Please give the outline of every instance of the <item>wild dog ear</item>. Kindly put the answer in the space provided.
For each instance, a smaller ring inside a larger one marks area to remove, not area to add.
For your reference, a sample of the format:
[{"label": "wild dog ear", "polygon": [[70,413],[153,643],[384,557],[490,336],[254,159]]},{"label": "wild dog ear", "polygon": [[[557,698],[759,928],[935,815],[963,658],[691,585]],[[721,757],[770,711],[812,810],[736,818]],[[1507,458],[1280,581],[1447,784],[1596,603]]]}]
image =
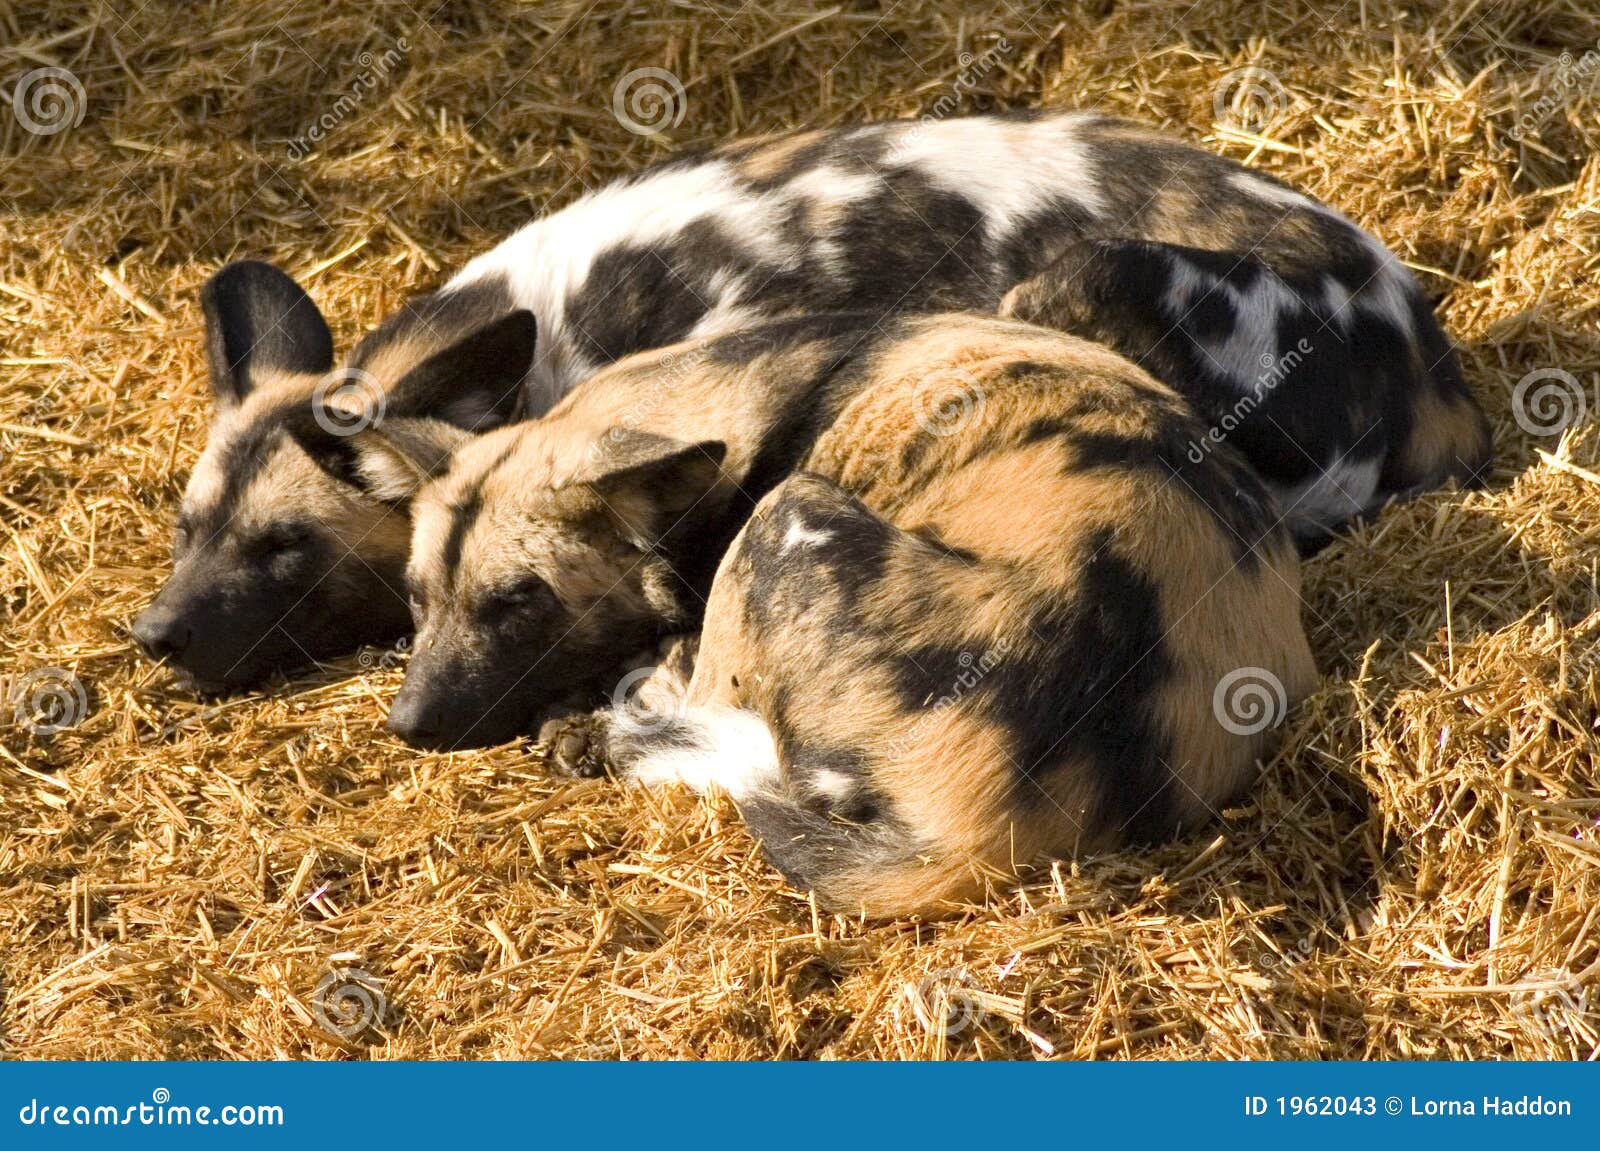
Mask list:
[{"label": "wild dog ear", "polygon": [[392,388],[388,401],[389,410],[397,414],[429,417],[472,431],[483,431],[513,421],[520,414],[523,382],[532,366],[538,327],[532,311],[519,309],[492,321],[410,369]]},{"label": "wild dog ear", "polygon": [[262,371],[308,374],[327,373],[333,366],[333,341],[328,326],[313,301],[289,275],[265,262],[249,260],[229,263],[210,278],[200,292],[206,331],[205,346],[212,389],[218,403],[227,407],[241,402],[256,384]]},{"label": "wild dog ear", "polygon": [[291,412],[284,424],[289,434],[326,473],[379,501],[400,506],[408,505],[422,484],[447,470],[454,450],[472,437],[471,433],[442,421],[423,418],[391,418],[379,423],[347,431],[309,405]]},{"label": "wild dog ear", "polygon": [[599,494],[626,532],[644,546],[655,541],[706,496],[721,476],[727,444],[717,440],[690,442],[616,425],[605,432],[594,445],[591,465],[580,478]]}]

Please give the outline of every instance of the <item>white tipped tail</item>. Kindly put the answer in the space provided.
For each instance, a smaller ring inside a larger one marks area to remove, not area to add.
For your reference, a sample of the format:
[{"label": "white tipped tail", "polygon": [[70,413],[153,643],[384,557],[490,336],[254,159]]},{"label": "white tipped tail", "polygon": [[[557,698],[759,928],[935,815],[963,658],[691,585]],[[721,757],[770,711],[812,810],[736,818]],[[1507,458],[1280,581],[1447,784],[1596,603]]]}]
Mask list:
[{"label": "white tipped tail", "polygon": [[737,802],[777,785],[781,775],[777,745],[766,722],[756,712],[722,706],[686,707],[681,713],[664,715],[631,709],[617,709],[610,734],[610,749],[616,761],[625,765],[628,777],[649,787],[677,781],[702,794],[715,785]]}]

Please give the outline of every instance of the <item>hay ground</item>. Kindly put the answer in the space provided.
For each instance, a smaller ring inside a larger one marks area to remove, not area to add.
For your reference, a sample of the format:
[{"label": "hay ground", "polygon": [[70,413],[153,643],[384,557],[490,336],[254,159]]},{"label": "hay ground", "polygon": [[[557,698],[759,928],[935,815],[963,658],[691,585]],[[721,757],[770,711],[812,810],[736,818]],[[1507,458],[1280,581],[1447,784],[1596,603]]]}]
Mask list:
[{"label": "hay ground", "polygon": [[[266,4],[0,0],[0,96],[41,65],[67,67],[84,87],[83,122],[41,137],[0,105],[0,687],[61,668],[85,689],[82,721],[52,736],[0,725],[0,1053],[23,1058],[590,1057],[1593,1058],[1600,1043],[1600,712],[1600,436],[1585,422],[1565,435],[1532,435],[1513,418],[1512,389],[1529,371],[1560,369],[1582,384],[1592,413],[1600,380],[1600,104],[1594,96],[1600,15],[1586,0],[1016,3],[549,3],[322,0]],[[401,672],[373,651],[213,707],[189,698],[128,649],[126,625],[162,580],[176,494],[203,441],[206,404],[195,289],[228,258],[274,259],[308,283],[345,345],[391,309],[534,215],[663,154],[760,130],[920,113],[954,99],[963,107],[1092,105],[1146,119],[1293,181],[1351,213],[1421,271],[1496,427],[1497,466],[1486,492],[1432,494],[1345,538],[1307,565],[1304,612],[1324,676],[1250,805],[1190,842],[1081,862],[948,923],[876,925],[820,916],[765,866],[727,803],[546,779],[536,752],[421,754],[384,735],[379,722]],[[668,68],[686,84],[682,122],[653,137],[629,133],[610,108],[617,78],[638,67]],[[318,981],[349,966],[379,981],[386,1007],[365,1032],[338,1039],[315,1021]],[[288,150],[401,37],[409,47],[302,161]],[[1254,65],[1258,111],[1214,104],[1219,82]]]}]

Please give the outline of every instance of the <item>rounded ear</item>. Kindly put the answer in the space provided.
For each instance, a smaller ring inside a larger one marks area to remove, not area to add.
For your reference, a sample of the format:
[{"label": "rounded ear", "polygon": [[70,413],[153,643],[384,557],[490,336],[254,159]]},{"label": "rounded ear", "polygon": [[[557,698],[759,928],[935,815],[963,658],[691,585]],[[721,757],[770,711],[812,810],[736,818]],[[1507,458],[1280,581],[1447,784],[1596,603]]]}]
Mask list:
[{"label": "rounded ear", "polygon": [[212,390],[218,402],[226,406],[240,403],[266,373],[321,374],[333,367],[333,341],[328,326],[313,301],[289,275],[264,262],[246,260],[225,265],[203,287],[200,298],[206,328],[205,345]]},{"label": "rounded ear", "polygon": [[690,442],[617,425],[607,430],[595,444],[589,468],[577,478],[596,490],[627,532],[639,541],[654,542],[709,493],[723,475],[722,465],[727,449],[723,440]]},{"label": "rounded ear", "polygon": [[351,485],[372,499],[398,506],[407,506],[423,484],[448,470],[453,452],[472,435],[450,424],[426,418],[389,418],[377,424],[347,430],[326,419],[319,419],[316,409],[310,405],[294,410],[285,420],[285,430],[319,467],[335,479]]},{"label": "rounded ear", "polygon": [[388,409],[398,414],[431,417],[473,431],[482,431],[514,421],[520,416],[524,380],[532,369],[537,339],[537,322],[531,310],[518,309],[485,324],[408,371],[391,389]]}]

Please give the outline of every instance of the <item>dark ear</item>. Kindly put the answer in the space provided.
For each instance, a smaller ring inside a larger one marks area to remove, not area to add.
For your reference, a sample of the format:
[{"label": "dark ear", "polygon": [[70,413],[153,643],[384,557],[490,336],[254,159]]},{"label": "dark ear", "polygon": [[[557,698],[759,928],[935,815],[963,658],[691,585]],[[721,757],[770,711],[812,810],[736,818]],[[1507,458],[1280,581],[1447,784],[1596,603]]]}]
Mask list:
[{"label": "dark ear", "polygon": [[654,542],[705,497],[721,477],[727,444],[716,440],[690,442],[619,426],[606,431],[594,445],[592,463],[581,479],[599,494],[626,532],[644,546]]},{"label": "dark ear", "polygon": [[405,507],[424,483],[448,469],[453,452],[471,437],[470,433],[441,421],[423,418],[389,418],[379,424],[347,430],[328,419],[318,419],[315,405],[297,409],[286,418],[285,429],[325,472],[376,500]]},{"label": "dark ear", "polygon": [[212,388],[218,402],[226,406],[238,403],[249,393],[263,371],[321,374],[333,367],[333,343],[330,331],[313,301],[290,276],[270,265],[259,261],[238,261],[225,266],[208,280],[200,294],[206,329],[206,351]]},{"label": "dark ear", "polygon": [[520,413],[523,381],[532,367],[538,326],[531,310],[519,309],[489,323],[408,371],[392,388],[387,409],[395,414],[426,416],[472,431],[482,431],[513,421]]}]

